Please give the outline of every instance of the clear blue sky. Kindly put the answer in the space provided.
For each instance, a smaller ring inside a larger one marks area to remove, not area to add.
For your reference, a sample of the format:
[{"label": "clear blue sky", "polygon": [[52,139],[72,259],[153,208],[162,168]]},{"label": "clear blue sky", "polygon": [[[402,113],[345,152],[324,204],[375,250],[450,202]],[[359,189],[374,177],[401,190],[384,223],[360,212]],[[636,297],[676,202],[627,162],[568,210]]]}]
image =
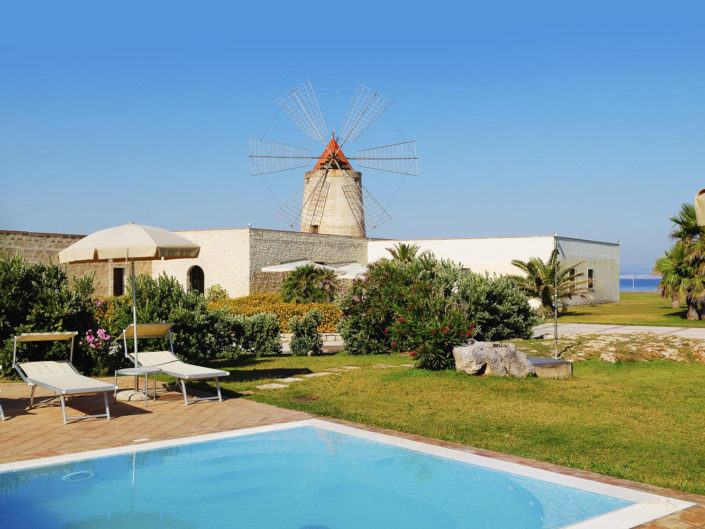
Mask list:
[{"label": "clear blue sky", "polygon": [[[0,229],[85,233],[131,220],[172,229],[239,227],[284,227],[272,214],[278,207],[261,178],[248,176],[248,136],[262,135],[277,112],[275,98],[309,77],[317,90],[330,127],[336,126],[351,94],[323,90],[352,90],[359,80],[394,99],[390,117],[384,115],[351,149],[400,140],[402,135],[418,141],[421,175],[407,178],[389,209],[394,219],[370,234],[383,237],[456,237],[557,234],[622,242],[622,273],[646,273],[668,245],[669,217],[705,183],[705,2],[691,1],[406,3],[264,2],[3,2],[0,20]],[[397,176],[367,170],[362,180],[384,205],[400,181]],[[275,120],[267,137],[320,150],[281,115]],[[302,171],[271,176],[268,180],[282,201],[303,182]]]}]

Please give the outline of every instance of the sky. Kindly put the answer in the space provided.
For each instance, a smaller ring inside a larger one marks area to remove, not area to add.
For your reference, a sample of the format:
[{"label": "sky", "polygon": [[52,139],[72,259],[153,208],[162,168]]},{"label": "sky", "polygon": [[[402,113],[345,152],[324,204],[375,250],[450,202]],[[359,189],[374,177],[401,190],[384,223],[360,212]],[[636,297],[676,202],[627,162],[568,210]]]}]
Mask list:
[{"label": "sky", "polygon": [[238,227],[287,228],[273,213],[303,184],[303,169],[261,177],[249,176],[249,136],[257,136],[323,151],[277,110],[276,98],[310,78],[330,129],[338,126],[358,81],[394,99],[394,103],[355,143],[344,146],[344,152],[411,139],[417,140],[419,175],[406,177],[364,169],[362,182],[393,217],[368,235],[392,238],[427,238],[544,235],[553,234],[621,243],[621,274],[646,273],[669,246],[670,217],[705,184],[705,5],[702,1],[480,2],[389,3],[385,2],[135,2],[0,2],[0,229],[83,234],[131,221],[177,230]]}]

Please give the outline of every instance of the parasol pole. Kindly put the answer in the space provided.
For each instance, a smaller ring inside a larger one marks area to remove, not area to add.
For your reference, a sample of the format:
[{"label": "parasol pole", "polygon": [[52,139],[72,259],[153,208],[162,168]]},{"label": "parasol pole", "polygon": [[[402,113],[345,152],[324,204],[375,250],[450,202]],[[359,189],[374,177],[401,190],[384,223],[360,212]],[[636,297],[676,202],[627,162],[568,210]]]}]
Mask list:
[{"label": "parasol pole", "polygon": [[[139,366],[138,365],[137,357],[138,353],[137,336],[137,326],[136,303],[136,294],[135,271],[135,264],[134,259],[131,262],[132,289],[133,307],[133,331],[134,353],[134,357],[135,367]],[[129,258],[129,251],[128,256]]]}]

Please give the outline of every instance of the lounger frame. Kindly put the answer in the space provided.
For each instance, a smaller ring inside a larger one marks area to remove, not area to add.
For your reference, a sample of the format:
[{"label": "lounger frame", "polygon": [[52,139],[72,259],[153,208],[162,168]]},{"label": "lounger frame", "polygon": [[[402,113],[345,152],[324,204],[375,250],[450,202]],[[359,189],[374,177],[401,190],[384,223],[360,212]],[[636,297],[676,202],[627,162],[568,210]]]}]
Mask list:
[{"label": "lounger frame", "polygon": [[[72,363],[75,336],[78,332],[63,332],[61,333],[23,333],[14,337],[13,342],[13,361],[12,365],[22,379],[30,387],[29,410],[34,407],[34,393],[38,385],[53,392],[54,396],[51,400],[59,397],[62,411],[63,423],[90,418],[99,418],[104,417],[108,420],[111,418],[107,393],[114,390],[113,385],[102,390],[90,389],[91,390],[79,389],[67,390],[32,378],[25,373],[17,359],[17,349],[18,337],[20,342],[71,340],[69,359],[64,361],[76,374],[81,375]],[[103,392],[105,407],[105,414],[86,415],[74,417],[68,417],[66,413],[66,399],[76,395],[94,394]]]},{"label": "lounger frame", "polygon": [[[164,366],[160,365],[153,366],[160,368],[162,373],[173,377],[177,379],[181,388],[185,405],[199,401],[212,400],[223,401],[219,381],[220,376],[215,376],[208,374],[184,377],[168,370],[168,364]],[[137,341],[141,338],[161,338],[168,334],[170,347],[170,351],[176,359],[173,346],[172,327],[172,323],[141,323],[136,325],[138,330]],[[209,397],[196,397],[189,399],[186,390],[185,381],[190,380],[201,380],[215,378],[217,392],[217,396]],[[137,354],[137,360],[129,351],[127,343],[128,338],[134,340],[134,333],[131,329],[132,325],[123,331],[121,335],[123,341],[126,358],[139,363],[139,351]],[[147,329],[147,333],[141,333],[140,329]],[[148,329],[154,329],[155,333],[150,333]]]}]

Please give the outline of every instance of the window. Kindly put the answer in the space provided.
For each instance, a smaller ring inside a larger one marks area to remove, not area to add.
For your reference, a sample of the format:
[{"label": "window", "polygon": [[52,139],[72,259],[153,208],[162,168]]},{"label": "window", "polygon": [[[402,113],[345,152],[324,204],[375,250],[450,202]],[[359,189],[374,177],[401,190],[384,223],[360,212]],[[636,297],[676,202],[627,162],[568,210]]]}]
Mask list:
[{"label": "window", "polygon": [[197,266],[193,266],[188,273],[188,280],[189,290],[194,290],[202,294],[204,293],[204,288],[205,284],[204,277],[204,273],[201,267]]},{"label": "window", "polygon": [[590,291],[594,289],[594,269],[590,268],[588,268],[587,273],[587,287]]},{"label": "window", "polygon": [[577,274],[576,269],[577,268],[571,268],[569,272],[569,278],[573,285],[574,286],[576,279]]},{"label": "window", "polygon": [[124,294],[124,273],[125,269],[120,267],[114,267],[113,270],[113,296],[120,296]]}]

